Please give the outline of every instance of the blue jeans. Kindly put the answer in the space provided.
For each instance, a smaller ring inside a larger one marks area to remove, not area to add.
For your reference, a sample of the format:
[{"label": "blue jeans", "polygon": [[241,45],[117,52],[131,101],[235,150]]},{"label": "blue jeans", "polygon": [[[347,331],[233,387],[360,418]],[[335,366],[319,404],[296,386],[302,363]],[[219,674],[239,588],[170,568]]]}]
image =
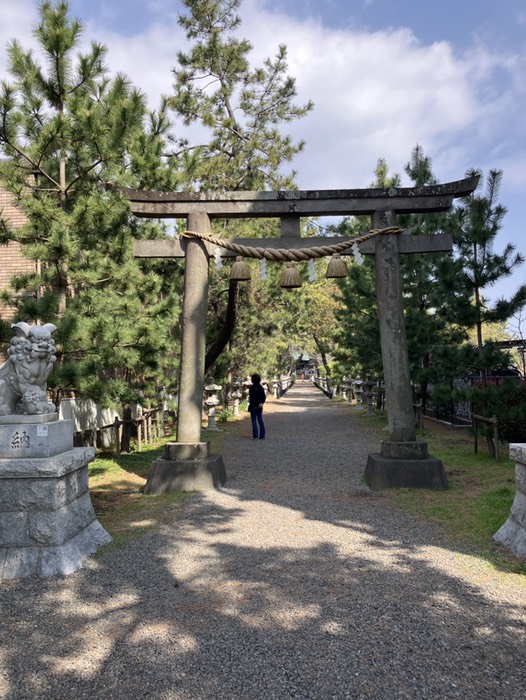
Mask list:
[{"label": "blue jeans", "polygon": [[265,426],[263,420],[262,413],[263,409],[258,407],[254,408],[250,408],[250,412],[252,424],[252,433],[253,439],[258,439],[258,424],[259,426],[259,439],[265,439]]}]

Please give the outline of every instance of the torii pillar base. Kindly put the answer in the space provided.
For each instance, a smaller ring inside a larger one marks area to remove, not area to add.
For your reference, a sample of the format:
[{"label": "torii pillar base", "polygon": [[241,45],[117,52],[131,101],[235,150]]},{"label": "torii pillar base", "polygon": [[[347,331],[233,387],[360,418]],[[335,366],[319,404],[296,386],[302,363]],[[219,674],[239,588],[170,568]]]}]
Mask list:
[{"label": "torii pillar base", "polygon": [[210,442],[191,443],[193,444],[175,442],[166,444],[164,457],[158,459],[152,464],[144,491],[145,495],[154,495],[177,491],[197,491],[217,489],[225,483],[227,478],[222,456],[217,454],[210,454]]},{"label": "torii pillar base", "polygon": [[391,488],[423,488],[439,490],[444,490],[448,488],[448,482],[444,467],[441,460],[428,454],[427,443],[420,441],[405,442],[387,441],[382,441],[380,453],[369,454],[365,472],[365,481],[372,490],[379,490]]}]

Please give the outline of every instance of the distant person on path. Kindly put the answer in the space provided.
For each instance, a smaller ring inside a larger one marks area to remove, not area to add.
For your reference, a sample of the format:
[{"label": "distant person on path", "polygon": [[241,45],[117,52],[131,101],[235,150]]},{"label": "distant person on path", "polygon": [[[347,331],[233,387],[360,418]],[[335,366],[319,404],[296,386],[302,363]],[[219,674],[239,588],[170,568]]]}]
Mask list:
[{"label": "distant person on path", "polygon": [[[265,427],[262,416],[263,406],[266,400],[265,390],[261,384],[261,378],[259,374],[253,374],[251,377],[252,384],[249,388],[249,398],[248,409],[251,415],[252,427],[252,436],[255,441],[256,439],[265,440]],[[258,434],[258,425],[259,427],[259,437]]]}]

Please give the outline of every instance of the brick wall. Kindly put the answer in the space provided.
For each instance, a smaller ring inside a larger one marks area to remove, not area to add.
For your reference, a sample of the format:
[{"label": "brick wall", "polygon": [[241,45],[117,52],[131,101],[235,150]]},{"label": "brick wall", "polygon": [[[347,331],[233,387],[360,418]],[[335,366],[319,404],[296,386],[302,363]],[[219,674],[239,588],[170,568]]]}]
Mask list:
[{"label": "brick wall", "polygon": [[[35,270],[35,262],[25,258],[18,243],[11,242],[6,245],[0,245],[0,290],[8,288],[13,275]],[[2,217],[8,219],[13,226],[21,226],[26,220],[22,211],[16,207],[12,195],[6,191],[0,185],[0,212]],[[10,320],[14,314],[14,309],[0,302],[0,316],[5,320]]]}]

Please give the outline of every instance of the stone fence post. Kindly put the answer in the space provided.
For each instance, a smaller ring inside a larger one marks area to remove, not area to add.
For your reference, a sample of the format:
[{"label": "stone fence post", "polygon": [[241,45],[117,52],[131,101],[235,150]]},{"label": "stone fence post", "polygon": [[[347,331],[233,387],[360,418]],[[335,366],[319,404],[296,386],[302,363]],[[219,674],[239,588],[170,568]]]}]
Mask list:
[{"label": "stone fence post", "polygon": [[509,516],[504,524],[493,537],[494,541],[510,549],[518,559],[526,559],[526,443],[509,444],[509,450],[510,458],[515,461],[516,488],[516,493]]}]

